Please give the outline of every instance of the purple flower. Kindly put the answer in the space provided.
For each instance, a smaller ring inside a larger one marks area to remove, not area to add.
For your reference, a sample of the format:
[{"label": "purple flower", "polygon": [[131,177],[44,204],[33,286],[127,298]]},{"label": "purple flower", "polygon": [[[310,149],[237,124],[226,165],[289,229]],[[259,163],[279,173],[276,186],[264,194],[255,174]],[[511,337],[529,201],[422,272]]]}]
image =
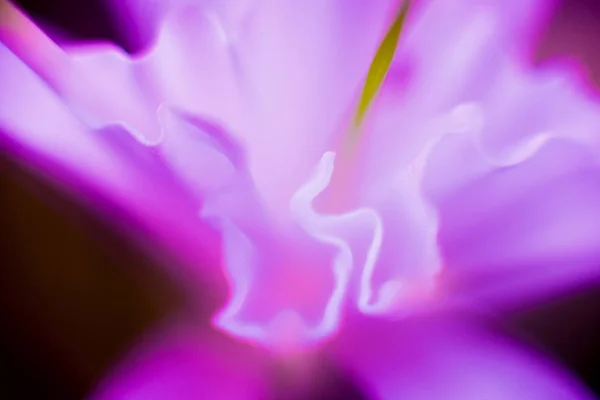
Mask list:
[{"label": "purple flower", "polygon": [[200,290],[220,290],[225,275],[229,296],[211,322],[229,337],[182,323],[148,339],[100,388],[98,399],[262,398],[265,373],[273,359],[312,381],[325,354],[356,376],[372,395],[385,399],[584,399],[592,396],[544,359],[486,327],[477,309],[506,310],[596,278],[600,245],[600,191],[595,132],[600,126],[600,111],[563,67],[528,68],[527,48],[551,6],[544,0],[424,0],[415,4],[384,84],[356,133],[348,131],[369,64],[399,4],[392,0],[133,1],[119,3],[132,41],[159,35],[146,52],[133,58],[112,45],[56,45],[16,10],[0,2],[0,35],[0,127],[6,147],[110,216],[105,205],[117,206],[128,218],[126,225],[153,234],[185,267],[174,270],[193,299]]}]

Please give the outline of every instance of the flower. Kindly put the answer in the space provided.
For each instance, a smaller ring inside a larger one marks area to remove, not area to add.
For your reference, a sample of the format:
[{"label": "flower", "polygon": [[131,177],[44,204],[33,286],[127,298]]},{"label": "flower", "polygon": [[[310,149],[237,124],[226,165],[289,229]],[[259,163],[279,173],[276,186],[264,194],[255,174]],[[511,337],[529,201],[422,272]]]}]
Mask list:
[{"label": "flower", "polygon": [[386,78],[369,110],[348,133],[365,74],[397,6],[396,1],[336,0],[233,2],[175,0],[149,3],[135,0],[119,3],[134,18],[129,32],[136,37],[158,32],[158,39],[141,56],[131,57],[112,45],[56,45],[11,6],[2,6],[0,127],[6,147],[57,180],[74,188],[101,211],[106,203],[119,206],[137,227],[152,234],[183,260],[182,285],[193,294],[205,279],[216,285],[225,274],[231,296],[212,321],[219,330],[269,351],[255,349],[214,333],[199,344],[198,336],[207,334],[185,324],[152,338],[142,354],[133,355],[98,393],[99,398],[258,398],[264,389],[260,373],[272,353],[287,364],[301,356],[300,365],[309,365],[310,354],[325,352],[358,376],[373,395],[387,399],[591,398],[582,388],[546,361],[499,334],[489,332],[477,317],[460,317],[450,310],[512,307],[597,278],[600,208],[594,132],[600,125],[598,107],[563,67],[531,70],[523,61],[526,49],[549,5],[543,0],[436,0],[416,2]]}]

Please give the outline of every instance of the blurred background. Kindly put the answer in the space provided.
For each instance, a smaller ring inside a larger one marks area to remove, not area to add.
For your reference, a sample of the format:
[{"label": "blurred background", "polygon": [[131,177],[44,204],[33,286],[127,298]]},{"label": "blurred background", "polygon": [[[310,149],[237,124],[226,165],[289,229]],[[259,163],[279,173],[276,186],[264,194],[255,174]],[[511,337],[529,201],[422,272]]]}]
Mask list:
[{"label": "blurred background", "polygon": [[[176,308],[179,303],[175,287],[142,251],[126,240],[125,236],[43,181],[23,170],[5,154],[0,152],[0,372],[0,399],[81,399],[145,329]],[[534,342],[563,362],[600,395],[600,284],[519,312],[510,321],[511,329]],[[600,90],[600,0],[564,0],[537,46],[535,62],[542,62],[548,58],[569,55],[576,57],[583,63],[589,80]],[[125,46],[102,0],[22,0],[14,1],[41,25],[60,27],[60,34],[83,40],[110,40]]]}]

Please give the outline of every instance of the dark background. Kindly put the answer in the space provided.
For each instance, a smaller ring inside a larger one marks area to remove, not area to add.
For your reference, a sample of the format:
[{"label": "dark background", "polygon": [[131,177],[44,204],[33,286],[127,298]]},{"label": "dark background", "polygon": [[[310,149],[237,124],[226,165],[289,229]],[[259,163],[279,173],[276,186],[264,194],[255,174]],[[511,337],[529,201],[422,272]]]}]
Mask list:
[{"label": "dark background", "polygon": [[[19,168],[7,155],[0,154],[0,399],[80,399],[145,329],[179,304],[174,286],[146,256],[115,230],[46,183]],[[560,359],[600,394],[600,284],[512,316],[512,327],[524,336],[530,338]],[[590,81],[600,88],[600,0],[565,0],[540,43],[535,58],[539,62],[551,57],[569,54],[578,57],[586,66]],[[22,0],[15,2],[41,24],[50,23],[81,39],[107,39],[125,45],[101,0]]]}]

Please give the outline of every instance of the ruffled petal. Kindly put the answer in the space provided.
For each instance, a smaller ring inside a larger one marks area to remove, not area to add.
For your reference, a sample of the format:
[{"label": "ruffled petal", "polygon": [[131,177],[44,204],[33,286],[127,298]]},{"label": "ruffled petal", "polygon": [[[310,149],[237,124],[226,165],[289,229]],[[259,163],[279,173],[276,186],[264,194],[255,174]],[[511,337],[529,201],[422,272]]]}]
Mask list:
[{"label": "ruffled petal", "polygon": [[160,137],[153,143],[120,125],[107,125],[100,129],[92,129],[71,113],[71,109],[50,87],[7,48],[0,43],[0,56],[3,67],[0,79],[3,89],[0,95],[0,126],[3,136],[3,143],[12,154],[22,157],[58,183],[76,189],[76,194],[97,207],[101,212],[112,213],[114,204],[135,226],[151,233],[182,259],[193,277],[223,279],[214,259],[218,254],[217,237],[200,219],[198,214],[205,194],[219,190],[235,173],[237,152],[221,128],[198,118],[192,118],[183,113],[163,107],[155,117],[159,123]]},{"label": "ruffled petal", "polygon": [[[227,305],[215,318],[216,325],[239,337],[259,342],[267,346],[285,350],[313,343],[331,335],[338,329],[349,286],[355,267],[374,262],[371,248],[376,248],[380,239],[378,214],[365,208],[338,215],[320,214],[313,209],[313,200],[329,185],[334,165],[334,153],[325,153],[315,171],[313,177],[295,193],[290,204],[290,212],[295,223],[293,227],[283,227],[275,224],[264,211],[264,204],[252,185],[242,175],[235,183],[213,198],[208,199],[202,214],[205,218],[213,219],[222,233],[224,242],[224,261],[230,280],[231,296]],[[352,243],[358,243],[360,250],[356,250]]]},{"label": "ruffled petal", "polygon": [[600,143],[596,137],[600,127],[600,108],[581,92],[585,92],[565,69],[539,71],[537,75],[508,67],[499,78],[497,88],[484,102],[460,106],[465,120],[478,121],[468,135],[449,135],[442,140],[432,156],[424,187],[439,212],[441,226],[439,239],[446,265],[445,285],[454,293],[508,303],[513,306],[524,300],[533,300],[598,278],[597,262],[600,232],[593,222],[600,217],[596,185],[599,175],[597,160]]},{"label": "ruffled petal", "polygon": [[198,3],[189,6],[172,8],[161,21],[160,34],[155,43],[143,54],[133,57],[111,44],[91,44],[60,47],[54,43],[25,16],[16,9],[8,6],[0,30],[0,39],[31,68],[48,83],[69,106],[77,117],[92,127],[101,128],[108,124],[122,124],[141,138],[151,142],[157,141],[161,133],[156,111],[162,103],[191,112],[208,116],[221,123],[226,123],[231,130],[241,130],[240,119],[239,96],[230,50],[223,39],[222,27],[217,17]]},{"label": "ruffled petal", "polygon": [[505,79],[507,74],[522,73],[522,66],[530,64],[529,54],[523,51],[522,46],[532,46],[532,36],[536,26],[548,16],[554,2],[542,0],[512,1],[475,0],[417,1],[409,16],[392,65],[385,82],[365,124],[358,158],[361,180],[378,181],[391,174],[383,172],[397,170],[410,163],[424,145],[441,133],[438,121],[462,103],[481,103],[484,109],[495,107],[493,97],[508,90],[497,90],[512,79]]},{"label": "ruffled petal", "polygon": [[493,169],[459,189],[438,204],[441,217],[440,244],[443,250],[447,275],[444,279],[449,290],[464,296],[473,296],[515,305],[524,300],[534,300],[599,278],[598,263],[600,241],[600,232],[596,223],[600,217],[598,184],[600,175],[595,158],[588,149],[565,140],[552,140],[543,145],[535,155],[527,161],[506,169]]},{"label": "ruffled petal", "polygon": [[364,204],[368,204],[378,217],[377,227],[381,237],[377,247],[373,247],[373,262],[365,264],[360,276],[360,286],[358,300],[358,308],[368,314],[391,313],[398,315],[405,312],[409,312],[427,300],[436,288],[438,274],[442,266],[442,261],[437,241],[439,224],[437,212],[432,203],[423,195],[422,186],[424,168],[437,141],[432,139],[411,162],[398,173],[392,174],[393,180],[388,180],[388,188],[378,194],[373,193],[365,196]]},{"label": "ruffled petal", "polygon": [[454,316],[433,315],[400,321],[363,320],[348,328],[334,345],[334,352],[340,364],[345,366],[363,385],[365,391],[375,398],[387,400],[409,399],[413,400],[428,399],[469,400],[489,399],[542,400],[548,399],[565,400],[581,400],[594,398],[586,389],[566,373],[541,356],[506,337],[491,333],[475,322]]},{"label": "ruffled petal", "polygon": [[[249,167],[258,190],[280,217],[285,216],[289,200],[297,188],[307,179],[312,167],[329,144],[352,103],[394,6],[394,1],[335,0],[303,2],[299,8],[293,3],[276,0],[264,0],[256,3],[246,3],[192,2],[184,1],[141,3],[130,1],[125,5],[144,13],[158,14],[161,27],[157,41],[143,56],[132,59],[112,46],[85,46],[66,49],[66,54],[46,39],[44,43],[50,64],[37,63],[34,68],[47,79],[83,121],[93,126],[120,123],[150,141],[155,141],[161,132],[155,113],[162,102],[193,113],[209,116],[236,134],[248,149]],[[28,48],[26,42],[18,44],[26,54],[38,49]]]},{"label": "ruffled petal", "polygon": [[[416,4],[391,70],[375,104],[365,122],[361,145],[355,157],[356,196],[359,205],[374,208],[382,216],[383,242],[377,263],[370,274],[375,285],[370,292],[377,295],[378,287],[412,276],[447,287],[453,295],[495,296],[497,300],[512,301],[551,293],[595,276],[599,232],[591,223],[598,214],[593,178],[596,153],[600,147],[597,132],[600,128],[600,107],[586,95],[586,89],[573,68],[549,66],[542,69],[529,67],[526,52],[521,44],[532,38],[531,24],[542,21],[553,2],[542,1],[504,2],[474,0],[470,1],[430,1]],[[419,284],[418,280],[407,286],[423,294],[435,287]],[[442,271],[442,277],[431,277],[436,270]]]}]

